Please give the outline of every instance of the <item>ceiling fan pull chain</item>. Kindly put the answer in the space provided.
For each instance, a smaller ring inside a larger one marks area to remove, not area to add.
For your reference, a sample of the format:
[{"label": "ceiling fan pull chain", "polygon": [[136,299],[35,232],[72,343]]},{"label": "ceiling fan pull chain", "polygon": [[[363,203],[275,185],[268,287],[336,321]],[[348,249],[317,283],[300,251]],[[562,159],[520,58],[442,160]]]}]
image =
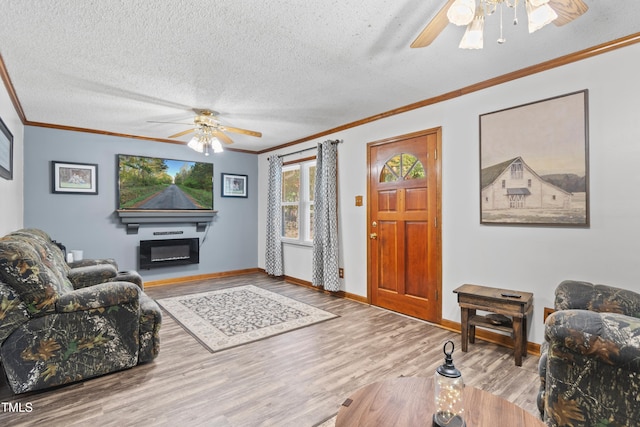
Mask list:
[{"label": "ceiling fan pull chain", "polygon": [[497,41],[499,44],[503,44],[507,41],[506,40],[503,36],[503,3],[501,3],[500,6],[500,36]]}]

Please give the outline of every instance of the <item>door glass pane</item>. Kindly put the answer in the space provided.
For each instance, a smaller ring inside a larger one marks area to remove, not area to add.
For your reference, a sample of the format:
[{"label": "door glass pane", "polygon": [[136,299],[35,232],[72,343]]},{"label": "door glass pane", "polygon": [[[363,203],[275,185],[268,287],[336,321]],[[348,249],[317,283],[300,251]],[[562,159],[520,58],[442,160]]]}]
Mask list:
[{"label": "door glass pane", "polygon": [[380,182],[392,182],[397,180],[398,178],[391,170],[386,164],[383,168],[380,178]]},{"label": "door glass pane", "polygon": [[426,177],[426,173],[422,163],[416,159],[416,161],[410,169],[404,178],[405,179],[415,179],[424,178]]},{"label": "door glass pane", "polygon": [[418,160],[416,157],[410,154],[403,153],[401,156],[402,160],[402,177],[406,177],[410,170],[415,164]]},{"label": "door glass pane", "polygon": [[401,176],[401,167],[400,169],[402,155],[400,154],[394,156],[389,160],[388,160],[386,164],[393,172],[397,177]]}]

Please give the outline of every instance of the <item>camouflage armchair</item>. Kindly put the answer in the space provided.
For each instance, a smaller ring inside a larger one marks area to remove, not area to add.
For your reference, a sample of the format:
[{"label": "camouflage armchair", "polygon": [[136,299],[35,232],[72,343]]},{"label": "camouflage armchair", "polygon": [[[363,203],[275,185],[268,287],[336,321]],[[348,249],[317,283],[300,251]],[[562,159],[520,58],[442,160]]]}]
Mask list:
[{"label": "camouflage armchair", "polygon": [[538,406],[543,420],[550,426],[587,426],[591,427],[640,426],[640,294],[631,291],[608,286],[576,281],[564,281],[556,288],[555,307],[556,311],[548,317],[545,323],[545,342],[542,346],[539,367],[541,383],[538,399]]},{"label": "camouflage armchair", "polygon": [[143,292],[141,284],[135,283],[139,275],[132,281],[116,280],[123,277],[110,262],[72,268],[66,264],[63,253],[44,232],[37,230],[19,230],[0,239],[0,359],[9,383],[14,393],[22,393],[77,381],[132,367],[155,359],[159,350],[159,330],[161,323],[161,312],[157,304]]},{"label": "camouflage armchair", "polygon": [[125,281],[134,283],[143,289],[143,281],[141,276],[135,271],[118,271],[118,266],[115,260],[111,258],[101,259],[85,259],[69,263],[65,262],[66,248],[62,244],[51,239],[47,233],[38,229],[21,229],[10,234],[13,236],[24,238],[30,241],[37,241],[48,252],[55,256],[58,267],[64,269],[69,279],[75,288],[90,286],[110,281]]}]

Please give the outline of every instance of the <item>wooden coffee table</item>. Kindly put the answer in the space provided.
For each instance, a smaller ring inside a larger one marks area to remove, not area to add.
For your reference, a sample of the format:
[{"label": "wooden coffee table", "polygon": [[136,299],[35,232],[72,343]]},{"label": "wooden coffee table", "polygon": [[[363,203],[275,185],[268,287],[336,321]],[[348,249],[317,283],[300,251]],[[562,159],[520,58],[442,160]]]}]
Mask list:
[{"label": "wooden coffee table", "polygon": [[[339,410],[336,421],[336,427],[373,426],[395,426],[400,427],[431,426],[433,414],[435,410],[433,378],[413,377],[403,377],[370,384],[358,390],[350,396]],[[506,426],[529,427],[545,427],[544,423],[534,415],[500,397],[471,386],[465,386],[464,395],[464,417],[467,427],[487,427]]]}]

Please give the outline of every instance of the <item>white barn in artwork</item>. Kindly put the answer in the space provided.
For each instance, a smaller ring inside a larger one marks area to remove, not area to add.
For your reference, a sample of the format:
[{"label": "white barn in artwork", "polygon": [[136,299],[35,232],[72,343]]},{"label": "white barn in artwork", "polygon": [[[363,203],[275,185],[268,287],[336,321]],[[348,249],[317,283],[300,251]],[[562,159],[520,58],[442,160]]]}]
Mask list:
[{"label": "white barn in artwork", "polygon": [[570,207],[572,194],[544,180],[519,157],[517,157],[481,170],[481,184],[482,210],[527,209],[543,208],[548,209],[566,209]]}]

